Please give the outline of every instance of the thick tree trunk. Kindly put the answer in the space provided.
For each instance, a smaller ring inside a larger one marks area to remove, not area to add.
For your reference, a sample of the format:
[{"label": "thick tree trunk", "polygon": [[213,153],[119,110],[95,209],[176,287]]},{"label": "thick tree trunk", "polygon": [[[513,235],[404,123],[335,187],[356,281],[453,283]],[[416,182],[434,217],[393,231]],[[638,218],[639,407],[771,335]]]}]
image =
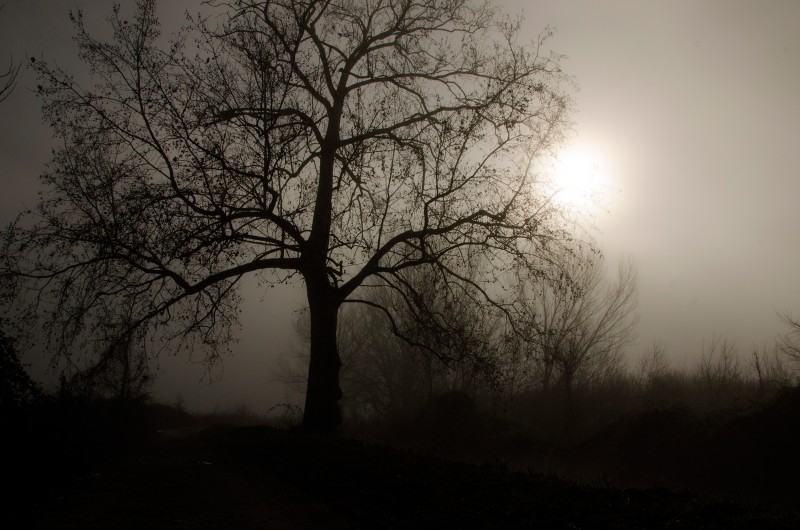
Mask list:
[{"label": "thick tree trunk", "polygon": [[339,404],[342,394],[339,383],[339,375],[341,363],[337,347],[337,337],[338,303],[333,289],[323,280],[318,282],[308,278],[306,279],[310,316],[310,357],[305,405],[302,424],[303,430],[321,433],[336,433],[341,422],[341,414]]},{"label": "thick tree trunk", "polygon": [[331,228],[335,157],[339,142],[339,128],[344,100],[340,94],[330,112],[325,139],[321,144],[319,178],[311,231],[302,256],[304,263],[303,275],[306,284],[310,315],[310,357],[305,407],[302,426],[305,431],[324,433],[337,433],[341,420],[339,402],[342,395],[339,384],[340,360],[337,347],[337,321],[340,302],[336,288],[330,283],[327,268]]}]

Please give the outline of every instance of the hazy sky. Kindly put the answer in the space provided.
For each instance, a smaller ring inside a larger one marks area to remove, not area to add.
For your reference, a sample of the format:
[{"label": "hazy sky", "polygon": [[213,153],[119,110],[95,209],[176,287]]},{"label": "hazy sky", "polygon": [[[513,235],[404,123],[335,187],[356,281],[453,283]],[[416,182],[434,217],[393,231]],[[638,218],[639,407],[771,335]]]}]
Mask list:
[{"label": "hazy sky", "polygon": [[[631,351],[637,355],[655,338],[662,339],[674,360],[690,363],[704,340],[715,334],[738,343],[743,354],[754,344],[770,343],[781,329],[775,318],[775,310],[800,314],[800,35],[800,1],[525,1],[501,2],[511,12],[525,11],[525,30],[532,39],[549,24],[559,30],[549,44],[554,51],[567,55],[562,68],[575,79],[575,149],[588,154],[607,180],[604,210],[596,214],[597,238],[612,267],[619,256],[634,255],[640,269],[639,342]],[[222,382],[196,385],[203,371],[182,358],[161,360],[163,375],[156,394],[170,401],[180,392],[191,405],[204,408],[244,401],[261,411],[289,396],[268,383],[275,355],[291,349],[293,311],[302,305],[302,295],[287,289],[255,291],[244,306],[242,338],[227,361]],[[32,73],[22,69],[16,91],[0,107],[0,220],[4,225],[20,210],[35,203],[38,175],[49,157],[50,133],[41,122]],[[101,22],[110,11],[110,2],[75,0],[6,0],[0,15],[0,68],[5,69],[11,56],[18,61],[41,56],[65,66],[73,64],[76,56],[68,10],[84,8],[89,23]],[[200,2],[162,2],[159,11],[166,26],[179,24],[181,11]]]},{"label": "hazy sky", "polygon": [[531,31],[545,23],[559,27],[553,48],[569,56],[563,66],[578,82],[576,126],[581,141],[596,145],[619,192],[612,197],[608,214],[597,217],[600,239],[610,258],[624,253],[634,254],[640,266],[640,339],[644,344],[659,336],[678,359],[695,354],[704,339],[715,333],[738,342],[743,351],[753,344],[771,341],[780,328],[774,317],[775,310],[800,312],[800,165],[797,160],[800,141],[800,2],[693,1],[679,2],[546,2],[526,6]]}]

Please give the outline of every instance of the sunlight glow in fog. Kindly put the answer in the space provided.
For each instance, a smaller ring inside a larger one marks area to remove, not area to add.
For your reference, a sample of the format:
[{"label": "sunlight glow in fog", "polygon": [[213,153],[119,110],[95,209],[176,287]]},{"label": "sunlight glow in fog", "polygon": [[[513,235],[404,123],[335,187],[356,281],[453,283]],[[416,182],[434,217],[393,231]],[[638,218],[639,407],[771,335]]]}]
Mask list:
[{"label": "sunlight glow in fog", "polygon": [[601,153],[587,144],[583,143],[571,143],[561,150],[553,162],[550,171],[551,184],[553,188],[553,200],[559,204],[569,209],[591,214],[595,212],[601,205],[610,188],[605,161]]}]

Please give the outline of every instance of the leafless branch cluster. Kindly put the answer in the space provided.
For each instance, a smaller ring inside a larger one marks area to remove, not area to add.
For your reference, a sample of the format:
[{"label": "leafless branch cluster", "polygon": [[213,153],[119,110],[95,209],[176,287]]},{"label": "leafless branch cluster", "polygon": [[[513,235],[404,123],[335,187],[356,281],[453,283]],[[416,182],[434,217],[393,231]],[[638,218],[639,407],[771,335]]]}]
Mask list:
[{"label": "leafless branch cluster", "polygon": [[780,349],[788,356],[796,362],[800,362],[800,320],[784,313],[779,315],[779,320],[789,329],[780,337],[779,344]]},{"label": "leafless branch cluster", "polygon": [[[0,103],[6,100],[14,89],[16,85],[17,78],[21,65],[14,62],[13,55],[9,61],[9,65],[7,69],[0,74]],[[4,6],[0,5],[0,10],[1,12]]]},{"label": "leafless branch cluster", "polygon": [[612,282],[606,281],[602,258],[591,254],[575,253],[564,255],[560,274],[554,278],[521,278],[520,288],[526,315],[524,320],[529,327],[525,342],[532,358],[540,364],[541,384],[546,391],[554,382],[560,384],[569,400],[575,378],[583,373],[587,377],[601,376],[605,370],[619,368],[621,356],[633,337],[633,332],[637,319],[634,312],[637,305],[637,270],[631,260],[620,262],[616,279]]},{"label": "leafless branch cluster", "polygon": [[[35,297],[32,311],[47,314],[50,343],[63,355],[74,350],[75,339],[94,340],[98,327],[117,330],[115,341],[140,328],[186,341],[194,348],[204,348],[213,363],[230,343],[236,322],[239,278],[259,272],[267,282],[302,277],[308,294],[312,332],[308,413],[319,402],[328,423],[333,423],[339,394],[336,322],[339,307],[364,285],[384,286],[406,299],[405,308],[423,310],[422,296],[406,278],[412,268],[430,268],[438,289],[462,294],[510,315],[503,301],[503,271],[535,264],[570,236],[558,223],[549,200],[537,191],[531,162],[557,145],[567,126],[568,102],[558,56],[545,52],[546,30],[532,46],[518,43],[519,23],[502,18],[487,4],[461,0],[370,0],[327,0],[237,1],[221,4],[228,16],[190,19],[190,27],[166,41],[160,33],[154,0],[139,0],[135,16],[126,19],[117,6],[110,19],[114,39],[105,43],[92,36],[79,13],[73,15],[81,57],[93,72],[90,86],[47,62],[35,62],[45,114],[62,143],[43,178],[48,190],[33,213],[21,217],[4,235],[4,277],[35,286],[33,294],[15,293],[16,299]],[[464,263],[480,263],[474,276],[462,275]],[[114,351],[107,343],[96,351]]]}]

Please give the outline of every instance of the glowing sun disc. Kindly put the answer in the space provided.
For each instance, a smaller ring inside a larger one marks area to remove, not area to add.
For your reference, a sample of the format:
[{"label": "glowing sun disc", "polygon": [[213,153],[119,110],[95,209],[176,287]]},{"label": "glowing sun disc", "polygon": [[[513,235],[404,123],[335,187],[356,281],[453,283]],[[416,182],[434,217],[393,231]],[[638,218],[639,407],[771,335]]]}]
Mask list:
[{"label": "glowing sun disc", "polygon": [[553,163],[551,175],[554,192],[554,200],[566,207],[589,211],[594,210],[608,186],[604,170],[602,157],[595,150],[585,145],[573,144],[564,148],[558,155]]}]

